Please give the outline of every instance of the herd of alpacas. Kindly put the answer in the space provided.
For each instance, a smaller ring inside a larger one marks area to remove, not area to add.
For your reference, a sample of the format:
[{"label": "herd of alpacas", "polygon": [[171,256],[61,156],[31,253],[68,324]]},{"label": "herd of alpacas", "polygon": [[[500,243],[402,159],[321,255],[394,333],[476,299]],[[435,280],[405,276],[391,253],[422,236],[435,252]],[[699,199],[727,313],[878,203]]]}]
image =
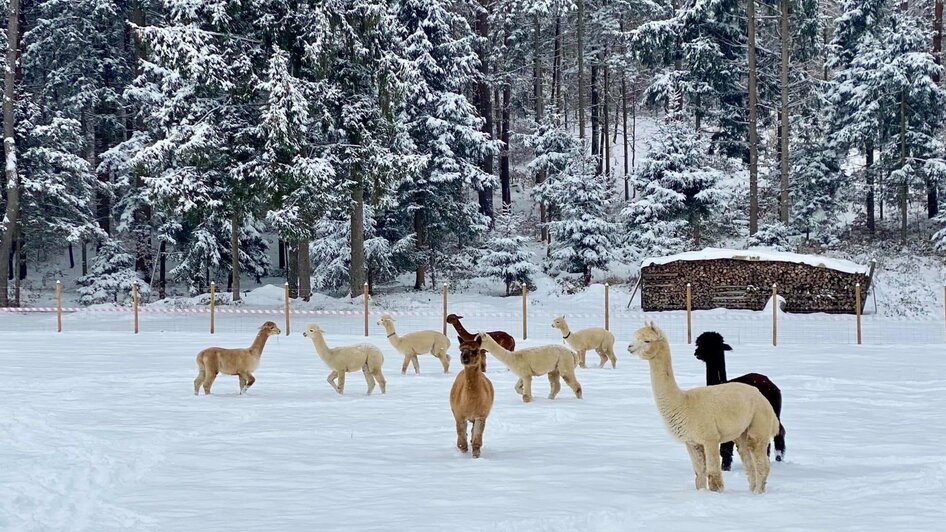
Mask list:
[{"label": "herd of alpacas", "polygon": [[[693,466],[696,489],[724,490],[721,470],[730,470],[734,444],[747,474],[751,491],[763,493],[770,469],[768,450],[770,440],[775,440],[776,460],[781,461],[785,452],[785,430],[780,421],[781,391],[764,375],[752,373],[727,381],[725,369],[725,352],[732,349],[717,332],[706,332],[697,337],[695,356],[706,364],[707,386],[682,391],[675,381],[667,336],[650,321],[635,332],[627,351],[649,362],[654,401],[671,435],[685,444]],[[515,390],[526,404],[532,400],[532,377],[547,375],[550,385],[549,399],[554,399],[561,388],[561,378],[581,400],[583,390],[576,376],[576,367],[585,368],[585,352],[594,349],[600,358],[599,369],[609,362],[616,369],[613,334],[599,326],[571,332],[564,315],[553,320],[552,326],[560,331],[565,345],[546,345],[516,350],[514,337],[502,331],[469,333],[461,323],[462,317],[452,313],[445,319],[458,333],[461,369],[450,391],[450,406],[456,421],[457,447],[463,453],[469,452],[468,429],[472,423],[472,456],[480,457],[486,420],[493,406],[494,388],[486,373],[486,354],[490,353],[518,377]],[[303,335],[311,340],[318,356],[331,370],[327,381],[337,393],[344,394],[346,373],[363,371],[369,396],[377,384],[385,394],[386,382],[382,372],[383,356],[379,348],[369,343],[329,347],[322,329],[315,323],[306,325]],[[268,337],[282,333],[276,324],[270,321],[263,323],[251,347],[232,349],[209,347],[197,355],[198,374],[194,381],[194,394],[209,394],[217,374],[238,375],[241,395],[256,382],[253,372],[257,369]],[[440,361],[445,374],[451,362],[449,337],[432,329],[397,335],[393,317],[384,315],[379,321],[394,349],[403,354],[402,375],[412,366],[419,373],[418,355],[430,354]]]}]

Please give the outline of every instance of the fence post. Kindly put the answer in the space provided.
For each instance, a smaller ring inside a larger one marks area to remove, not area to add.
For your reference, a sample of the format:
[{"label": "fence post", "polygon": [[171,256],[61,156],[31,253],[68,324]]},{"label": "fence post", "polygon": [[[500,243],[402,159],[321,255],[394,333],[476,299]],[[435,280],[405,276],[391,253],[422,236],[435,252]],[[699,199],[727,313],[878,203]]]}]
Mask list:
[{"label": "fence post", "polygon": [[527,297],[528,289],[526,283],[521,283],[522,297],[522,328],[523,340],[527,340]]},{"label": "fence post", "polygon": [[139,309],[138,284],[139,283],[135,282],[132,287],[132,297],[134,320],[134,333],[138,335],[139,329]]},{"label": "fence post", "polygon": [[609,283],[606,282],[604,286],[604,328],[609,331],[610,329],[609,297]]},{"label": "fence post", "polygon": [[369,334],[369,305],[368,301],[369,293],[369,286],[366,281],[363,286],[364,312],[364,335],[366,338]]},{"label": "fence post", "polygon": [[686,301],[687,323],[687,343],[688,345],[692,343],[692,314],[691,283],[688,282],[686,285]]},{"label": "fence post", "polygon": [[859,282],[855,286],[856,322],[856,339],[858,346],[862,343],[861,320],[861,286]]},{"label": "fence post", "polygon": [[211,281],[210,286],[210,334],[215,334],[215,300],[216,286],[214,281]]},{"label": "fence post", "polygon": [[61,281],[57,279],[56,284],[56,296],[57,318],[57,332],[62,333],[62,308],[61,285]]},{"label": "fence post", "polygon": [[772,288],[772,345],[777,347],[777,314],[778,310],[777,295],[777,288],[776,283],[773,283]]},{"label": "fence post", "polygon": [[442,332],[445,336],[447,333],[447,323],[446,321],[448,309],[448,282],[443,284],[442,319]]},{"label": "fence post", "polygon": [[285,331],[286,337],[290,335],[291,320],[290,319],[290,302],[289,283],[285,281],[284,286],[284,303],[285,325]]}]

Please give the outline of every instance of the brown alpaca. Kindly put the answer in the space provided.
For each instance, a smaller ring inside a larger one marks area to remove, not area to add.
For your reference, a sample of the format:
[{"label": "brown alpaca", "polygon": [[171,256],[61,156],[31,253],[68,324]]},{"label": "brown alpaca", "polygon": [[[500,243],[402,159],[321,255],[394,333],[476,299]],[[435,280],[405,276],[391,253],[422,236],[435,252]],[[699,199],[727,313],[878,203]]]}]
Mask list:
[{"label": "brown alpaca", "polygon": [[490,412],[494,399],[494,390],[491,382],[481,370],[485,355],[478,343],[470,342],[464,342],[460,344],[461,356],[461,362],[464,368],[457,376],[450,392],[450,399],[451,409],[455,418],[457,435],[457,448],[464,453],[468,452],[467,433],[467,423],[472,421],[472,457],[479,458],[486,419]]},{"label": "brown alpaca", "polygon": [[[454,314],[449,314],[446,319],[446,322],[453,325],[458,334],[459,343],[470,342],[475,339],[475,335],[466,330],[460,321],[464,317]],[[500,346],[509,351],[515,351],[515,339],[507,333],[502,331],[493,331],[488,333]],[[486,372],[486,363],[485,350],[483,350],[482,365],[482,371]]]},{"label": "brown alpaca", "polygon": [[194,381],[194,394],[199,395],[199,387],[203,386],[205,395],[210,394],[213,383],[219,373],[239,376],[240,394],[244,393],[254,384],[256,379],[252,374],[259,366],[261,355],[268,337],[282,333],[273,321],[267,321],[261,327],[252,345],[248,348],[241,348],[229,349],[217,347],[212,347],[202,350],[196,358],[199,372]]}]

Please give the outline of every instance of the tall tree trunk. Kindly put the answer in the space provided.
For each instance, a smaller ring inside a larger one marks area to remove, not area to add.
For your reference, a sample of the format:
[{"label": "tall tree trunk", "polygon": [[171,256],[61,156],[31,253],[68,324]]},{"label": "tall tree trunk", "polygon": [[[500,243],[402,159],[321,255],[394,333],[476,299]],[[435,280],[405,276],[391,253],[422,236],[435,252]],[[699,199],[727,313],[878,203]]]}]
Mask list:
[{"label": "tall tree trunk", "polygon": [[591,154],[599,159],[596,163],[596,173],[600,175],[600,160],[599,123],[598,66],[595,60],[590,67],[590,116],[591,138]]},{"label": "tall tree trunk", "polygon": [[780,178],[779,217],[781,222],[785,224],[789,222],[790,201],[789,192],[789,169],[790,159],[789,144],[790,136],[789,91],[789,77],[791,42],[791,35],[789,25],[789,0],[779,0],[780,6],[781,59],[780,64],[780,107],[779,111],[781,124],[780,139]]},{"label": "tall tree trunk", "polygon": [[166,242],[162,240],[159,246],[159,281],[158,285],[159,293],[159,299],[163,299],[166,298],[167,281],[166,274],[166,258],[167,254],[166,247]]},{"label": "tall tree trunk", "polygon": [[17,67],[20,55],[19,49],[21,4],[20,0],[8,0],[8,17],[7,46],[5,65],[3,110],[5,163],[5,176],[6,206],[3,221],[0,221],[0,306],[9,306],[8,283],[10,252],[19,222],[18,218],[20,209],[20,183],[17,165],[15,140],[15,120],[14,107],[17,97],[15,89]]},{"label": "tall tree trunk", "polygon": [[[152,258],[152,233],[151,220],[153,213],[151,203],[141,203],[135,209],[134,214],[135,226],[133,230],[136,242],[135,257],[136,271],[147,274]],[[144,58],[145,52],[143,44],[138,36],[131,31],[130,26],[126,25],[128,29],[134,60],[134,70],[136,75],[141,73],[141,64]],[[145,13],[140,2],[134,1],[128,16],[129,21],[136,26],[145,27]],[[125,120],[127,133],[126,140],[130,139],[133,131],[143,129],[133,113]],[[133,186],[136,191],[141,191],[144,187],[142,176],[136,171],[133,180]],[[124,107],[120,110],[124,115]]]},{"label": "tall tree trunk", "polygon": [[630,156],[629,152],[628,131],[627,91],[626,82],[626,75],[622,72],[621,78],[622,108],[622,123],[623,155],[624,200],[628,202],[630,198],[629,183],[629,160]]},{"label": "tall tree trunk", "polygon": [[299,250],[299,244],[295,242],[291,243],[287,243],[287,258],[286,281],[288,285],[290,298],[294,299],[299,297],[299,259],[300,255]]},{"label": "tall tree trunk", "polygon": [[[484,118],[483,131],[493,139],[493,114],[491,92],[488,80],[489,72],[489,56],[488,52],[489,32],[489,18],[492,8],[492,0],[480,0],[480,8],[477,12],[475,28],[477,35],[482,41],[477,50],[480,63],[480,77],[477,83],[477,105],[480,115]],[[492,221],[494,216],[493,209],[493,187],[483,187],[483,190],[478,191],[480,212],[488,217]],[[483,159],[481,167],[484,172],[493,175],[493,162],[491,156]],[[359,275],[362,280],[354,291],[354,278],[352,278],[353,298],[362,292],[363,275]]]},{"label": "tall tree trunk", "polygon": [[504,82],[502,92],[501,125],[501,131],[500,138],[502,145],[502,150],[500,153],[500,174],[502,203],[503,207],[511,205],[511,183],[509,154],[510,142],[510,111],[511,89],[509,83]]},{"label": "tall tree trunk", "polygon": [[285,271],[286,267],[286,243],[283,239],[279,239],[277,247],[278,249],[278,269]]},{"label": "tall tree trunk", "polygon": [[[937,65],[943,66],[942,55],[943,21],[943,0],[935,0],[934,7],[933,55]],[[930,178],[927,182],[927,202],[928,218],[934,218],[939,214],[938,195],[939,181]],[[933,78],[938,85],[942,79],[938,70]]]},{"label": "tall tree trunk", "polygon": [[241,226],[242,225],[238,214],[234,213],[231,218],[231,279],[232,301],[236,302],[241,300],[240,285],[241,276],[240,263],[240,252],[239,241]]},{"label": "tall tree trunk", "polygon": [[561,16],[556,14],[555,23],[555,28],[553,56],[553,75],[552,100],[558,113],[562,113],[563,109],[562,102],[562,91],[561,87],[562,83],[562,45]]},{"label": "tall tree trunk", "polygon": [[68,243],[68,256],[70,265],[69,268],[71,269],[75,269],[75,265],[74,250],[72,242]]},{"label": "tall tree trunk", "polygon": [[426,279],[426,275],[428,263],[426,250],[427,246],[427,229],[424,209],[418,209],[414,211],[413,221],[416,243],[416,249],[419,255],[423,257],[420,262],[416,265],[414,289],[419,290],[423,289]]},{"label": "tall tree trunk", "polygon": [[603,174],[609,177],[611,169],[611,152],[610,129],[610,111],[608,103],[609,87],[609,70],[606,64],[602,68],[601,112],[602,125],[600,138],[602,157],[602,164]]},{"label": "tall tree trunk", "polygon": [[309,250],[309,240],[303,240],[298,243],[298,287],[299,297],[306,301],[311,300],[311,260]]},{"label": "tall tree trunk", "polygon": [[[900,185],[900,192],[901,228],[901,240],[905,243],[907,239],[909,187],[907,177],[904,173],[903,181]],[[900,110],[900,168],[903,169],[906,165],[907,150],[906,143],[906,118],[907,108],[905,91],[901,93]]]},{"label": "tall tree trunk", "polygon": [[865,144],[865,157],[866,159],[865,172],[867,183],[866,211],[867,221],[867,227],[870,234],[874,235],[876,230],[875,213],[875,181],[873,164],[874,160],[874,149],[872,141],[868,140]]},{"label": "tall tree trunk", "polygon": [[756,53],[756,25],[755,0],[747,0],[747,32],[748,88],[749,120],[748,126],[749,158],[749,193],[750,197],[749,228],[750,236],[758,231],[758,133],[757,127],[758,117],[758,99]]},{"label": "tall tree trunk", "polygon": [[585,139],[585,116],[584,95],[585,91],[584,80],[584,20],[585,16],[584,11],[584,0],[578,0],[577,5],[577,90],[577,99],[579,130],[579,138]]},{"label": "tall tree trunk", "polygon": [[80,255],[81,269],[81,275],[84,276],[88,275],[88,249],[87,242],[83,240],[81,243]]},{"label": "tall tree trunk", "polygon": [[351,194],[352,203],[350,224],[351,238],[350,285],[350,294],[353,298],[361,296],[365,279],[364,219],[364,190],[358,170],[353,167],[351,171],[352,177],[352,182],[357,183],[352,189]]},{"label": "tall tree trunk", "polygon": [[[541,123],[545,118],[545,103],[542,65],[540,52],[541,46],[541,26],[539,17],[536,13],[533,19],[533,56],[534,93],[536,122]],[[546,214],[546,208],[544,202],[539,201],[540,227],[540,237],[543,242],[547,241]],[[557,77],[557,67],[554,62],[558,61],[560,30],[557,19],[556,25],[555,48],[555,56],[553,60],[553,78]],[[537,173],[535,181],[538,185],[546,180],[545,171],[543,170]],[[507,107],[507,119],[509,102],[506,98],[509,93],[504,93],[504,102]],[[553,81],[553,99],[556,88]],[[504,199],[504,208],[512,202],[506,203]]]}]

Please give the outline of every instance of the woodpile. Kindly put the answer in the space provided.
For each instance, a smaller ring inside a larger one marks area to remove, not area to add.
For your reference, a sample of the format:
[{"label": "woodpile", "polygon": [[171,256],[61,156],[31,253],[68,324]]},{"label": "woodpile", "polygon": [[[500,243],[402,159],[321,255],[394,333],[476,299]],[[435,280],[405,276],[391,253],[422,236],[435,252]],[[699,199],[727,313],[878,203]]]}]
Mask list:
[{"label": "woodpile", "polygon": [[664,264],[651,264],[642,266],[641,306],[644,311],[686,310],[686,284],[691,283],[692,305],[693,310],[704,310],[717,308],[763,310],[771,297],[772,283],[777,284],[778,295],[786,300],[782,308],[785,312],[806,313],[820,312],[855,314],[855,285],[860,282],[862,311],[870,283],[871,273],[851,273],[805,263],[729,258],[700,260],[678,260]]}]

